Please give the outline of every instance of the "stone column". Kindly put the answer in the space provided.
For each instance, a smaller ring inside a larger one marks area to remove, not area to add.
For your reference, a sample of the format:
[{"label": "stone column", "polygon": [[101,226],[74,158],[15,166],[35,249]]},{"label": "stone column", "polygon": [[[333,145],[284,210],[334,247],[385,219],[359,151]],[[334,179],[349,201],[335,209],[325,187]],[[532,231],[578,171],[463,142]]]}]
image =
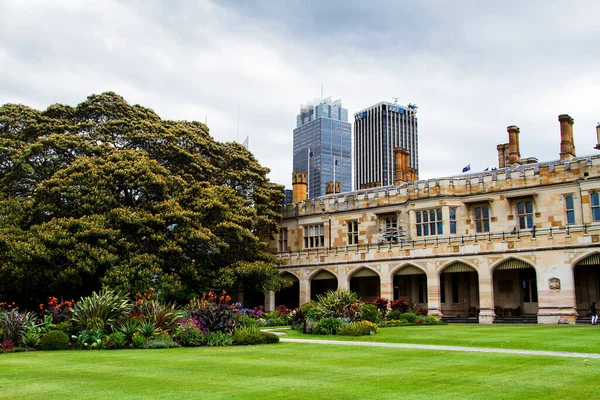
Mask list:
[{"label": "stone column", "polygon": [[299,302],[301,305],[306,303],[310,301],[310,295],[311,297],[310,288],[310,281],[307,279],[303,279],[299,281],[299,287],[300,297]]},{"label": "stone column", "polygon": [[439,275],[435,272],[431,273],[427,273],[427,284],[428,306],[428,315],[435,315],[441,318],[443,316],[442,313],[440,299],[440,284]]},{"label": "stone column", "polygon": [[478,271],[479,287],[479,324],[492,324],[495,318],[494,307],[493,273],[486,268],[482,268]]}]

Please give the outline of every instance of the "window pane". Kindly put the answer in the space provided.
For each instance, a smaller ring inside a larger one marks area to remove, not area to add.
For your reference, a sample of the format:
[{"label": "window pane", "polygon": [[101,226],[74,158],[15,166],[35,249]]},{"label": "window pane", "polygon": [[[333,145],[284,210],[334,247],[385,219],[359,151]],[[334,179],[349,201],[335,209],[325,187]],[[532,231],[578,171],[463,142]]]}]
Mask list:
[{"label": "window pane", "polygon": [[533,212],[532,203],[533,202],[526,202],[526,209],[527,213],[531,213]]},{"label": "window pane", "polygon": [[573,203],[573,197],[571,196],[566,196],[565,199],[566,209],[570,210],[574,208]]},{"label": "window pane", "polygon": [[480,219],[481,217],[481,213],[482,209],[478,207],[476,207],[475,210],[475,217],[476,219]]},{"label": "window pane", "polygon": [[600,202],[599,194],[596,192],[591,194],[592,206],[596,206],[600,205],[599,200]]},{"label": "window pane", "polygon": [[489,219],[489,208],[487,207],[483,207],[483,217],[487,219],[488,217]]}]

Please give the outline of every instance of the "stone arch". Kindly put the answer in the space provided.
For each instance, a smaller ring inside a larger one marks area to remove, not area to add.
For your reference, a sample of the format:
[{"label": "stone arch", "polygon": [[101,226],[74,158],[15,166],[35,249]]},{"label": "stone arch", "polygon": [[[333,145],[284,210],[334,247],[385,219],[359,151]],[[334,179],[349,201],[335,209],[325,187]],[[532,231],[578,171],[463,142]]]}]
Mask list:
[{"label": "stone arch", "polygon": [[[508,266],[504,269],[509,269],[514,268],[512,269],[526,268],[530,267],[535,269],[535,266],[530,262],[514,256],[510,256],[505,259],[498,261],[491,265],[490,270],[492,274],[499,268],[497,267],[501,267]],[[507,265],[511,265],[510,267]]]},{"label": "stone arch", "polygon": [[336,275],[326,269],[318,269],[309,275],[310,287],[310,296],[311,300],[316,300],[318,295],[323,294],[330,290],[334,291],[338,289],[338,279]]},{"label": "stone arch", "polygon": [[412,263],[405,263],[393,269],[391,273],[390,280],[392,283],[393,300],[404,300],[411,304],[418,303],[421,308],[428,308],[427,275],[425,270],[421,267]]},{"label": "stone arch", "polygon": [[381,279],[379,273],[374,269],[364,266],[360,266],[352,271],[349,275],[348,278],[349,287],[351,291],[356,292],[363,301],[373,301],[381,295]]},{"label": "stone arch", "polygon": [[281,290],[275,293],[275,306],[283,305],[290,309],[294,309],[300,306],[300,281],[298,277],[293,273],[289,271],[284,271],[279,274],[279,276],[291,282],[293,284],[289,287]]},{"label": "stone arch", "polygon": [[477,319],[479,311],[479,274],[478,269],[469,263],[462,260],[451,260],[440,268],[438,272],[440,292],[440,308],[445,318],[468,318]]},{"label": "stone arch", "polygon": [[592,251],[579,257],[571,263],[575,293],[575,306],[579,316],[586,316],[591,303],[600,300],[600,252],[596,251]]},{"label": "stone arch", "polygon": [[538,303],[537,272],[535,266],[530,262],[517,257],[509,257],[499,261],[492,265],[490,269],[492,283],[495,315],[497,320],[505,318],[511,318],[527,316],[537,316],[538,310]]}]

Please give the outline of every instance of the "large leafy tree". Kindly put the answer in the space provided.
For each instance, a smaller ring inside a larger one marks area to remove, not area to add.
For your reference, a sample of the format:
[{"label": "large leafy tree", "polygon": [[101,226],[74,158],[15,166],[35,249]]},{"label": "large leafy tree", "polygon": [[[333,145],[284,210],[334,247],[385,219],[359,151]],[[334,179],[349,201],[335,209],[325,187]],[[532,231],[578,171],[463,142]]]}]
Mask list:
[{"label": "large leafy tree", "polygon": [[277,210],[283,188],[267,180],[268,169],[261,166],[249,151],[237,143],[218,143],[209,134],[206,125],[196,122],[163,120],[150,109],[127,103],[122,97],[110,92],[92,96],[75,107],[57,104],[41,112],[26,106],[9,104],[0,107],[0,297],[31,304],[53,295],[76,296],[106,286],[136,292],[152,286],[165,296],[181,300],[208,287],[246,287],[262,291],[279,289],[284,283],[276,274],[277,259],[268,253],[264,239],[275,234],[279,220]]}]

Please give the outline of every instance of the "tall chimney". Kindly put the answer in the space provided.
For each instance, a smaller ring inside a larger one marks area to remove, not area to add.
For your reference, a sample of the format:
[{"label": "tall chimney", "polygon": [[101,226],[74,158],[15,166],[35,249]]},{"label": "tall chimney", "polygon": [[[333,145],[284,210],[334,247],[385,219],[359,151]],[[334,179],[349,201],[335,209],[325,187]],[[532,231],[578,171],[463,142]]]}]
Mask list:
[{"label": "tall chimney", "polygon": [[599,122],[596,127],[597,137],[597,143],[595,147],[593,148],[600,150],[600,122]]},{"label": "tall chimney", "polygon": [[394,185],[399,185],[410,180],[409,168],[408,166],[410,153],[406,150],[400,147],[394,148],[395,164],[394,179],[393,181]]},{"label": "tall chimney", "polygon": [[520,159],[519,136],[520,130],[516,125],[507,126],[507,130],[509,135],[509,155],[508,166],[514,167],[520,165]]},{"label": "tall chimney", "polygon": [[505,168],[507,165],[508,155],[509,149],[509,145],[510,144],[507,143],[503,144],[499,144],[497,145],[498,157],[498,167],[501,168]]},{"label": "tall chimney", "polygon": [[293,203],[295,204],[301,201],[306,200],[307,196],[307,188],[308,184],[307,177],[307,172],[292,172]]},{"label": "tall chimney", "polygon": [[562,114],[557,117],[560,123],[561,138],[560,149],[560,160],[569,160],[575,157],[575,148],[573,140],[573,132],[572,128],[574,121],[568,114]]}]

